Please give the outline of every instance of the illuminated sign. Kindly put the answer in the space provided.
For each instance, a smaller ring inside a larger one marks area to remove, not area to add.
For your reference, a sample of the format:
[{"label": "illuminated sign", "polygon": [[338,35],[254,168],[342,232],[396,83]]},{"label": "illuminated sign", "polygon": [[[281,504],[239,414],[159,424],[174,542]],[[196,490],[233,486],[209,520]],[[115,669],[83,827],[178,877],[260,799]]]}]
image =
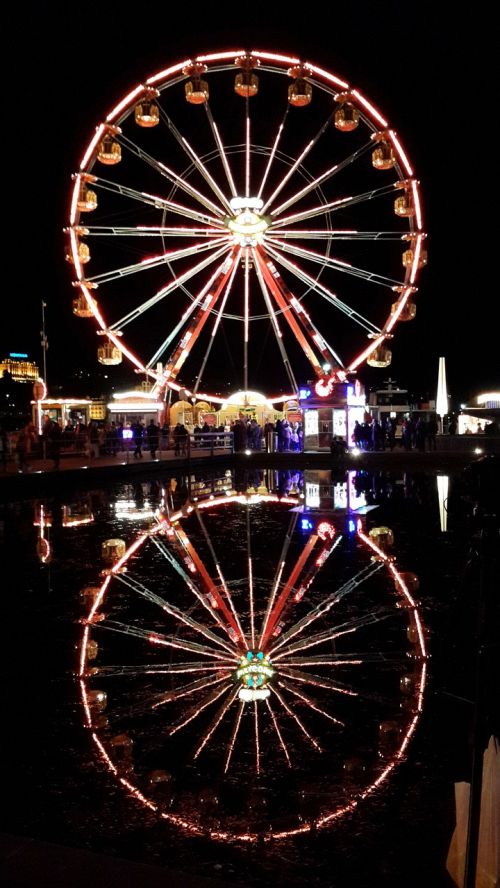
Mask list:
[{"label": "illuminated sign", "polygon": [[28,355],[25,353],[9,353],[9,357],[11,358],[20,359],[27,359]]},{"label": "illuminated sign", "polygon": [[311,395],[311,390],[307,388],[303,388],[299,389],[299,400],[304,400],[308,399]]},{"label": "illuminated sign", "polygon": [[305,413],[305,435],[317,435],[319,431],[318,411],[314,410],[307,410]]},{"label": "illuminated sign", "polygon": [[306,518],[302,518],[301,521],[301,529],[307,531],[309,531],[313,529],[313,525],[310,520]]},{"label": "illuminated sign", "polygon": [[315,508],[319,508],[320,504],[319,484],[312,483],[306,482],[306,487],[305,502],[307,506]]}]

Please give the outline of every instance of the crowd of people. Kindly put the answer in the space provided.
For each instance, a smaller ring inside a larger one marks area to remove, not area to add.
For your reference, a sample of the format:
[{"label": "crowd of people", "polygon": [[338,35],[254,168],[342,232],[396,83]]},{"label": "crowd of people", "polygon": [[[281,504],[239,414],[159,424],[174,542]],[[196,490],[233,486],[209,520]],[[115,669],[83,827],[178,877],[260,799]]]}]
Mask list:
[{"label": "crowd of people", "polygon": [[[186,456],[194,449],[210,449],[233,445],[235,452],[253,451],[271,453],[301,452],[304,448],[303,423],[286,419],[268,420],[260,424],[256,418],[239,418],[226,424],[213,425],[206,421],[190,429],[180,422],[170,426],[166,424],[160,427],[152,418],[147,424],[140,418],[128,425],[118,422],[68,421],[65,426],[46,415],[40,436],[32,421],[28,422],[17,434],[12,450],[21,472],[30,471],[32,458],[42,456],[53,461],[53,468],[59,468],[61,453],[82,454],[91,459],[104,455],[116,456],[126,451],[138,461],[146,450],[153,461],[161,451],[173,450],[175,456]],[[382,419],[368,418],[363,422],[355,422],[349,443],[345,438],[333,436],[330,448],[333,456],[342,456],[351,445],[365,451],[391,451],[398,445],[406,450],[435,451],[438,431],[437,418],[416,415],[405,417],[399,428],[395,418],[385,414]],[[2,432],[0,443],[0,456],[5,471],[10,447],[7,434]],[[452,417],[445,431],[453,436],[456,432],[456,420]],[[498,430],[493,422],[491,430]]]},{"label": "crowd of people", "polygon": [[[355,446],[363,450],[372,451],[383,451],[387,449],[392,451],[396,445],[396,436],[397,424],[396,419],[389,416],[384,416],[381,421],[374,419],[370,422],[355,422],[352,434],[352,440]],[[416,416],[403,419],[401,430],[400,444],[407,451],[414,449],[421,451],[430,450],[436,450],[436,438],[438,431],[438,424],[435,418],[426,419]]]}]

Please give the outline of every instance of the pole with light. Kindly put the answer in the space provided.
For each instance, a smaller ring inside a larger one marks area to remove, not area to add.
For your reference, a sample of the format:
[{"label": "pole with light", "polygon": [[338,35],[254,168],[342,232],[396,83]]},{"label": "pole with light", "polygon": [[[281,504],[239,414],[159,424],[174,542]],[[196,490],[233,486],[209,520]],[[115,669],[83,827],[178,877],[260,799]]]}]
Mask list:
[{"label": "pole with light", "polygon": [[448,397],[446,379],[446,373],[445,358],[440,356],[439,360],[438,381],[436,401],[436,411],[440,418],[441,432],[443,435],[443,422],[444,416],[448,414],[449,410]]}]

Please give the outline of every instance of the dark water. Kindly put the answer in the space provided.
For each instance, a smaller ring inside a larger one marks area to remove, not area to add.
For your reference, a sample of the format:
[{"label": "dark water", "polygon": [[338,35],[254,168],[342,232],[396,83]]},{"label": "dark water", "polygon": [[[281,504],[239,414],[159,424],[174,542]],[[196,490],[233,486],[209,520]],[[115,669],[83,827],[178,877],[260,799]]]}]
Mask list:
[{"label": "dark water", "polygon": [[[12,642],[7,681],[11,696],[6,724],[10,792],[5,796],[5,830],[204,875],[216,875],[230,883],[264,885],[451,885],[444,866],[454,823],[454,781],[468,776],[471,714],[465,699],[471,694],[474,589],[473,526],[462,477],[450,478],[441,519],[447,518],[447,531],[441,531],[436,475],[349,474],[264,472],[254,476],[236,476],[228,471],[215,475],[111,486],[57,500],[12,503],[3,508],[5,634]],[[213,639],[200,634],[199,625],[232,643],[209,610],[199,568],[191,569],[192,551],[221,590],[219,567],[248,640],[253,617],[256,643],[281,560],[286,562],[277,586],[277,599],[313,536],[317,539],[272,634],[262,648],[271,652],[288,630],[362,571],[376,570],[282,648],[323,633],[323,639],[288,656],[317,658],[315,665],[276,663],[270,699],[280,732],[275,728],[265,701],[224,704],[242,685],[233,681],[237,660],[217,671],[180,675],[173,668],[188,662],[198,667],[219,662],[204,653],[151,643],[151,634],[182,644],[184,638],[226,655]],[[112,578],[88,637],[98,642],[97,657],[86,660],[83,695],[105,689],[108,704],[85,715],[78,678],[81,643],[91,599],[81,592],[104,584],[102,542],[117,537],[129,547],[140,534],[156,525],[155,512],[173,516],[190,500],[195,507],[177,522],[193,549],[167,534],[156,535],[178,567],[149,538],[126,563],[127,571]],[[419,636],[414,613],[387,565],[364,540],[373,528],[386,526],[394,532],[394,545],[387,551],[418,606]],[[216,675],[225,692],[182,726],[214,689],[181,693],[198,676]],[[152,595],[169,602],[196,623],[195,627],[164,611]],[[312,827],[309,832],[278,842],[275,833]],[[220,833],[256,838],[251,843],[213,839]],[[224,768],[240,708],[241,720],[226,774]],[[205,604],[193,595],[182,572],[203,592]],[[256,710],[259,720],[259,758],[256,753]],[[249,556],[253,596],[249,597]],[[211,505],[198,509],[212,495]]]}]

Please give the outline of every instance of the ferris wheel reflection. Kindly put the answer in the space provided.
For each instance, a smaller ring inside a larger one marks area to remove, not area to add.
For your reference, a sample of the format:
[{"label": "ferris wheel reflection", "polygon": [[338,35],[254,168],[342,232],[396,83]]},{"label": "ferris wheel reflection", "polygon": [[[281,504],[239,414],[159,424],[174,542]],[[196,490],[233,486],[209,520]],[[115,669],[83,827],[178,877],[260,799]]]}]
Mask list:
[{"label": "ferris wheel reflection", "polygon": [[298,473],[281,476],[269,472],[245,477],[226,475],[218,486],[187,483],[178,503],[180,483],[164,485],[154,520],[127,545],[119,539],[103,541],[103,576],[81,593],[86,606],[79,662],[79,681],[85,723],[100,759],[131,795],[158,816],[186,830],[219,839],[250,841],[283,837],[330,825],[378,789],[405,755],[422,711],[426,674],[427,640],[415,595],[419,583],[416,575],[397,568],[392,530],[371,521],[370,511],[349,477],[345,479],[348,508],[342,507],[344,491],[333,491],[333,506],[326,509],[321,482],[312,505],[308,500],[308,480]]}]

